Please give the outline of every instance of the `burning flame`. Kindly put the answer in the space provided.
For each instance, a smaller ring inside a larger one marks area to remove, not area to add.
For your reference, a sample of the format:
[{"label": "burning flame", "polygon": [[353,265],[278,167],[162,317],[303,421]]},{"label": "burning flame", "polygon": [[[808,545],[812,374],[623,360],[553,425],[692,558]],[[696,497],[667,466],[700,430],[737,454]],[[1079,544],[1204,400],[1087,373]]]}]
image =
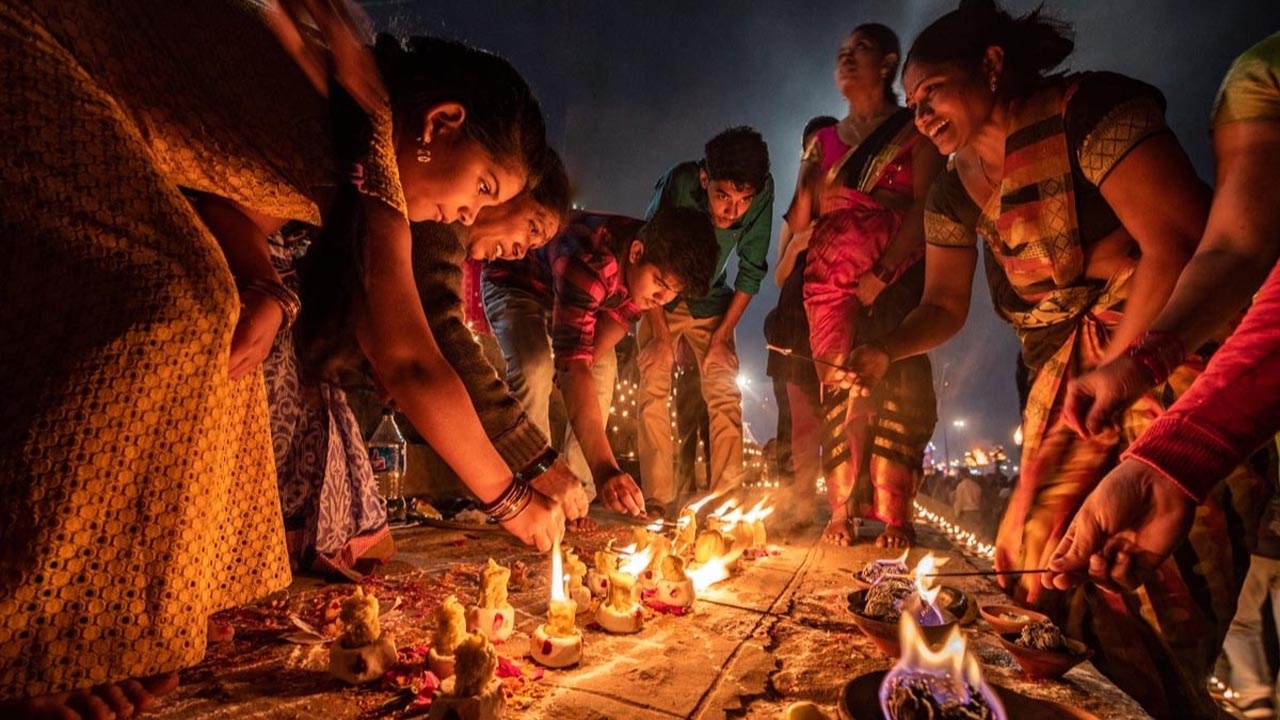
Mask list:
[{"label": "burning flame", "polygon": [[700,511],[702,507],[719,496],[721,492],[714,492],[701,499],[686,505],[685,510],[691,511],[695,515]]},{"label": "burning flame", "polygon": [[551,562],[550,595],[551,601],[564,601],[567,597],[565,589],[565,575],[563,571],[563,564],[560,544],[557,542],[553,547]]},{"label": "burning flame", "polygon": [[1006,720],[1007,714],[991,687],[985,683],[980,664],[967,650],[965,640],[958,626],[951,629],[941,648],[936,651],[929,647],[922,635],[915,619],[911,614],[904,613],[899,626],[901,653],[900,659],[885,677],[880,689],[881,708],[887,717],[891,717],[889,703],[896,683],[909,679],[925,680],[934,699],[940,703],[954,702],[964,705],[973,701],[976,694],[991,707],[993,716],[1001,720]]},{"label": "burning flame", "polygon": [[930,553],[926,553],[913,571],[915,587],[921,602],[919,613],[920,620],[931,619],[925,624],[942,624],[943,620],[942,614],[936,603],[941,587],[932,576],[940,566],[947,562],[947,558],[939,558]]},{"label": "burning flame", "polygon": [[730,577],[728,556],[721,556],[712,559],[696,569],[687,571],[687,575],[693,583],[696,592],[701,593],[712,585]]},{"label": "burning flame", "polygon": [[[639,553],[634,552],[634,545],[630,546],[632,554],[619,564],[619,571],[637,577],[648,567],[652,559],[654,548],[653,544],[651,544]],[[621,551],[626,552],[625,547]]]},{"label": "burning flame", "polygon": [[715,517],[722,518],[732,509],[737,506],[738,502],[737,498],[730,498],[710,513],[710,516]]}]

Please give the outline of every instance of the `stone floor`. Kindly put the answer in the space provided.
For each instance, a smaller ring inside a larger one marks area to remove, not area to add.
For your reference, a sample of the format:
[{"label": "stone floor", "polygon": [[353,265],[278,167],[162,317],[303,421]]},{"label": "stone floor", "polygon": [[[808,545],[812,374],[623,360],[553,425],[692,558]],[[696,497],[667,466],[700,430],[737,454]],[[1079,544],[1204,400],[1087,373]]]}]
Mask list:
[{"label": "stone floor", "polygon": [[[778,718],[790,703],[804,699],[821,705],[833,718],[842,684],[857,675],[891,666],[853,624],[846,608],[850,572],[882,553],[867,540],[848,548],[819,545],[816,527],[785,537],[770,536],[780,553],[747,564],[745,571],[710,589],[687,616],[654,614],[637,636],[611,636],[587,627],[585,657],[577,668],[542,673],[527,659],[527,633],[540,623],[547,605],[547,560],[517,544],[502,532],[445,530],[421,527],[398,530],[398,558],[363,585],[394,609],[384,616],[384,627],[394,634],[403,656],[427,642],[426,620],[445,594],[454,591],[465,604],[477,595],[478,567],[489,557],[527,566],[527,582],[514,581],[511,599],[518,613],[517,635],[498,649],[520,667],[508,680],[510,717],[571,719]],[[212,647],[205,663],[183,674],[183,686],[155,718],[320,718],[405,717],[425,713],[420,708],[390,709],[383,703],[412,697],[412,690],[398,696],[393,680],[351,689],[326,675],[327,651],[322,638],[303,633],[289,618],[296,615],[323,636],[334,631],[325,627],[325,609],[353,588],[300,577],[291,589],[253,607],[224,614],[238,628],[235,640]],[[981,659],[989,679],[1033,697],[1055,700],[1109,720],[1147,717],[1142,711],[1087,664],[1070,671],[1063,681],[1032,683],[1019,679],[1017,665],[980,620],[965,630],[972,650]],[[566,544],[580,548],[585,558],[611,538],[626,538],[631,528],[605,521],[596,532],[568,536]],[[956,578],[952,584],[980,602],[998,600],[996,588],[983,578]],[[924,530],[921,544],[953,556],[949,571],[964,564],[937,534]],[[410,667],[397,680],[411,685],[422,673]]]}]

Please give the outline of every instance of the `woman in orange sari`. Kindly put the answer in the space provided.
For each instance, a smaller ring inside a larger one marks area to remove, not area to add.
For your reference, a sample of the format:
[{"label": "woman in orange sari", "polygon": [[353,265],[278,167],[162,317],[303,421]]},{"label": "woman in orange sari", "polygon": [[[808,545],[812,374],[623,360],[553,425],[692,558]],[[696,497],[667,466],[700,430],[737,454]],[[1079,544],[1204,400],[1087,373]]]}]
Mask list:
[{"label": "woman in orange sari", "polygon": [[[954,161],[931,189],[925,220],[928,247],[925,296],[919,308],[878,348],[860,347],[850,360],[860,386],[873,385],[890,359],[926,352],[956,333],[966,320],[980,234],[985,239],[986,269],[1008,280],[993,297],[997,312],[1017,330],[1033,380],[1024,417],[1023,473],[997,535],[997,569],[1042,569],[1085,496],[1115,463],[1119,453],[1196,377],[1195,367],[1184,367],[1127,411],[1118,432],[1085,441],[1068,428],[1062,409],[1067,379],[1118,355],[1140,338],[1165,302],[1205,227],[1210,195],[1163,119],[1163,96],[1149,85],[1110,72],[1048,76],[1074,48],[1064,25],[1034,12],[1016,20],[989,1],[966,2],[922,31],[909,54],[903,80],[921,132]],[[1267,486],[1255,473],[1237,469],[1222,493],[1206,502],[1189,542],[1141,593],[1121,596],[1086,587],[1069,594],[1045,591],[1034,574],[1010,589],[1021,599],[1051,614],[1068,634],[1093,646],[1097,667],[1156,717],[1217,717],[1204,683],[1231,616],[1246,551],[1241,540],[1255,524]]]}]

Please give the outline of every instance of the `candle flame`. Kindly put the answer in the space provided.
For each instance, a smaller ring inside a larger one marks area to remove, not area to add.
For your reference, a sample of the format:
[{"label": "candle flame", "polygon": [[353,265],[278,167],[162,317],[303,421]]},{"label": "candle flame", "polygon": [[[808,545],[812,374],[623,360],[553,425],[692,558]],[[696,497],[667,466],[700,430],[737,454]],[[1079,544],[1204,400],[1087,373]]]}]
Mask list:
[{"label": "candle flame", "polygon": [[556,543],[553,547],[551,562],[550,591],[550,601],[564,601],[567,597],[565,589],[562,554],[560,544]]},{"label": "candle flame", "polygon": [[730,498],[710,513],[711,516],[718,517],[722,517],[731,510],[738,504],[738,500],[735,498]]},{"label": "candle flame", "polygon": [[705,497],[686,505],[685,510],[689,510],[696,515],[706,504],[723,494],[718,491],[709,494]]}]

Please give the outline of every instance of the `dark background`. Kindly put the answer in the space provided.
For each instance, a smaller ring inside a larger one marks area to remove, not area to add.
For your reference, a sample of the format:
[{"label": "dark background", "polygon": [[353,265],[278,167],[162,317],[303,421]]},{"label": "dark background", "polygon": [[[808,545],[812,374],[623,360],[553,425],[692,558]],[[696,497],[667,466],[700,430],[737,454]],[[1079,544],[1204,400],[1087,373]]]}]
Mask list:
[{"label": "dark background", "polygon": [[[701,157],[703,143],[722,128],[743,123],[757,127],[769,143],[776,187],[774,238],[794,188],[803,124],[817,114],[844,115],[848,110],[833,84],[834,51],[850,30],[861,22],[880,22],[896,29],[906,50],[917,32],[956,4],[929,0],[866,0],[862,2],[764,2],[713,0],[698,2],[589,2],[585,0],[373,0],[362,3],[380,30],[451,37],[505,55],[521,70],[543,102],[552,143],[561,151],[574,182],[578,206],[634,214],[643,213],[656,180],[674,163]],[[1206,122],[1218,84],[1235,55],[1280,28],[1280,2],[1273,0],[1194,1],[1190,0],[1062,0],[1047,4],[1047,10],[1076,26],[1076,51],[1065,66],[1074,70],[1105,69],[1128,74],[1158,86],[1169,99],[1168,119],[1204,179],[1212,181],[1212,158]],[[993,315],[983,278],[977,278],[968,326],[933,355],[936,379],[946,366],[947,387],[941,390],[940,427],[947,426],[953,458],[976,443],[1013,445],[1011,434],[1019,422],[1013,375],[1017,343],[1010,329]],[[743,371],[751,381],[744,395],[744,418],[760,443],[774,436],[776,409],[764,367],[763,317],[776,304],[777,288],[768,279],[739,326],[738,339]],[[1020,13],[1036,6],[1021,0],[1005,5]]]}]

